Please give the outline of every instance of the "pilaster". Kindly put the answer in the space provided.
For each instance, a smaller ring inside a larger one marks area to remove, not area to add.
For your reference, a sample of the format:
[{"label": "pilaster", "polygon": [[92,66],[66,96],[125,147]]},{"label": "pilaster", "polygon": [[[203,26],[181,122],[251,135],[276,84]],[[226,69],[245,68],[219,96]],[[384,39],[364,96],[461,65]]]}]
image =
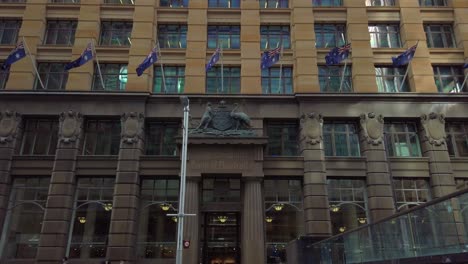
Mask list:
[{"label": "pilaster", "polygon": [[464,59],[468,58],[468,18],[466,15],[468,12],[468,1],[460,0],[452,0],[452,6],[454,9],[454,26],[455,38],[457,42],[457,47],[464,49]]},{"label": "pilaster", "polygon": [[261,54],[260,47],[260,13],[258,1],[241,1],[241,30],[240,34],[241,48],[241,94],[262,94],[261,81],[260,54]]},{"label": "pilaster", "polygon": [[190,247],[183,250],[183,264],[198,264],[199,257],[198,255],[200,246],[199,235],[200,224],[199,221],[200,217],[199,204],[199,185],[201,178],[199,177],[187,177],[186,185],[185,210],[185,214],[194,214],[197,216],[188,216],[184,218],[184,241],[190,241]]}]

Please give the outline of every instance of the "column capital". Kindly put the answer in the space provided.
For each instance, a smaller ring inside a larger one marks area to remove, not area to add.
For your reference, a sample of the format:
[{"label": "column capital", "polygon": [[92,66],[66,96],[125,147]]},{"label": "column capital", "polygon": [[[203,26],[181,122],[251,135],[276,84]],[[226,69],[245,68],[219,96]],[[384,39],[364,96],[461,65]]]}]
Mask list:
[{"label": "column capital", "polygon": [[372,112],[368,113],[364,113],[360,115],[360,122],[364,137],[368,143],[376,146],[381,144],[383,142],[384,120],[383,115],[377,115]]},{"label": "column capital", "polygon": [[446,139],[445,124],[445,114],[432,112],[429,115],[425,114],[421,115],[421,123],[424,131],[422,136],[432,145],[440,146],[444,144]]},{"label": "column capital", "polygon": [[300,121],[301,141],[305,142],[306,146],[315,145],[321,143],[323,138],[322,135],[323,117],[321,114],[312,112],[312,113],[302,115]]},{"label": "column capital", "polygon": [[122,131],[121,132],[122,142],[128,144],[138,143],[136,142],[143,137],[144,119],[144,115],[141,113],[131,112],[122,114],[121,119],[121,127]]},{"label": "column capital", "polygon": [[82,123],[83,119],[81,113],[70,110],[67,112],[61,112],[59,120],[60,120],[59,131],[59,142],[63,142],[64,144],[68,144],[77,141],[80,136],[82,128]]},{"label": "column capital", "polygon": [[18,127],[21,121],[21,116],[18,112],[14,111],[7,110],[5,111],[0,112],[0,143],[1,145],[6,144],[13,141],[16,138],[17,134]]}]

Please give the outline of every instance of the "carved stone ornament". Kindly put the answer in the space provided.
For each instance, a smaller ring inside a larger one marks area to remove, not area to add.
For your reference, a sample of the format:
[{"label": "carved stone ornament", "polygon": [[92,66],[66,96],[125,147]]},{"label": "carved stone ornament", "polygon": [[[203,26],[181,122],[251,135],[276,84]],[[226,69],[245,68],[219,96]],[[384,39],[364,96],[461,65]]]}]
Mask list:
[{"label": "carved stone ornament", "polygon": [[361,114],[360,119],[361,128],[362,128],[364,136],[369,144],[376,145],[380,145],[383,141],[384,123],[384,119],[382,115],[376,115],[375,113],[371,112],[372,113],[365,114]]},{"label": "carved stone ornament", "polygon": [[300,123],[302,134],[302,140],[306,140],[304,142],[312,145],[316,145],[322,141],[322,132],[323,118],[321,114],[314,113],[310,113],[306,115],[304,113],[301,117],[301,121]]},{"label": "carved stone ornament", "polygon": [[424,129],[424,135],[425,139],[429,141],[430,144],[438,146],[445,144],[446,135],[445,130],[445,118],[444,114],[439,114],[432,111],[429,115],[423,114],[421,117],[421,122]]},{"label": "carved stone ornament", "polygon": [[121,134],[123,142],[123,143],[132,144],[138,142],[138,141],[142,134],[143,133],[144,115],[141,113],[129,112],[131,113],[124,113],[121,117],[122,132]]},{"label": "carved stone ornament", "polygon": [[68,144],[76,141],[81,134],[82,122],[82,117],[81,113],[75,112],[71,110],[67,112],[62,112],[60,115],[59,141]]},{"label": "carved stone ornament", "polygon": [[18,128],[18,126],[21,120],[21,116],[19,113],[12,111],[7,110],[4,112],[0,112],[0,144],[5,144],[12,141],[16,137],[16,133]]}]

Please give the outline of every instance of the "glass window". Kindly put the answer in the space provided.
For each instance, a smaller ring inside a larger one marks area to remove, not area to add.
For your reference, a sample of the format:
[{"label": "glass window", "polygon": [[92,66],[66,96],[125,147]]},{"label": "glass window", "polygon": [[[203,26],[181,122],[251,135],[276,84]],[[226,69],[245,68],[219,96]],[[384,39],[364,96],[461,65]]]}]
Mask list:
[{"label": "glass window", "polygon": [[355,123],[345,122],[326,122],[323,127],[323,132],[325,152],[325,156],[360,156],[359,143],[359,139],[357,127]]},{"label": "glass window", "polygon": [[188,7],[189,0],[160,0],[160,6],[163,7],[172,7],[170,8],[177,7]]},{"label": "glass window", "polygon": [[260,0],[260,8],[281,8],[288,8],[289,6],[288,0]]},{"label": "glass window", "polygon": [[395,6],[395,0],[366,0],[366,6]]},{"label": "glass window", "polygon": [[106,21],[101,23],[101,31],[100,40],[99,44],[105,46],[130,46],[131,42],[131,34],[133,25],[132,22],[116,21]]},{"label": "glass window", "polygon": [[241,186],[239,178],[227,178],[217,177],[215,178],[204,178],[202,185],[202,199],[204,203],[217,202],[240,202],[240,192]]},{"label": "glass window", "polygon": [[464,178],[466,179],[455,179],[456,185],[456,189],[458,190],[462,190],[468,188],[468,179]]},{"label": "glass window", "polygon": [[[68,78],[68,71],[65,70],[66,63],[38,63],[38,72],[45,89],[48,90],[65,90],[66,85]],[[43,90],[38,78],[36,78],[35,87],[36,90]]]},{"label": "glass window", "polygon": [[187,29],[187,25],[175,24],[162,24],[158,26],[158,38],[159,44],[161,48],[186,48]]},{"label": "glass window", "polygon": [[[292,67],[284,67],[280,68],[276,67],[272,67],[270,68],[262,69],[262,94],[293,94],[293,86]],[[281,79],[280,76],[280,70],[281,72]]]},{"label": "glass window", "polygon": [[240,0],[208,0],[208,6],[211,8],[240,8]]},{"label": "glass window", "polygon": [[80,3],[80,0],[50,0],[51,3],[63,3],[67,4],[72,3],[70,4]]},{"label": "glass window", "polygon": [[451,122],[446,124],[447,141],[446,139],[448,151],[450,156],[461,157],[468,157],[468,122]]},{"label": "glass window", "polygon": [[75,34],[76,29],[77,25],[77,21],[72,21],[60,20],[58,21],[47,21],[46,31],[46,35],[44,40],[44,44],[49,45],[66,45],[70,46],[74,44]]},{"label": "glass window", "polygon": [[[349,66],[346,67],[346,71],[343,78],[342,77],[344,69],[344,66],[324,66],[318,65],[319,73],[319,81],[321,92],[353,92],[352,86],[351,67]],[[343,85],[341,84],[343,79]],[[341,90],[339,89],[341,85]]]},{"label": "glass window", "polygon": [[386,147],[388,151],[390,157],[421,157],[421,152],[420,145],[418,136],[416,124],[411,122],[407,122],[403,123],[396,122],[394,123],[385,123],[384,128],[385,132],[384,132]]},{"label": "glass window", "polygon": [[455,38],[453,30],[452,25],[448,24],[424,24],[424,28],[426,35],[427,40],[427,44],[429,48],[455,48],[456,46]]},{"label": "glass window", "polygon": [[58,141],[58,120],[52,119],[24,119],[24,127],[20,153],[22,155],[55,155],[55,153]]},{"label": "glass window", "polygon": [[179,124],[175,122],[148,122],[146,128],[146,155],[156,155],[175,156],[177,153],[177,146],[175,141],[175,137],[178,136],[178,132]]},{"label": "glass window", "polygon": [[341,6],[343,5],[342,0],[313,0],[313,6],[316,7],[326,7]]},{"label": "glass window", "polygon": [[214,49],[220,46],[224,49],[240,49],[240,26],[232,25],[213,25],[208,27],[208,40],[207,44],[209,49]]},{"label": "glass window", "polygon": [[[407,77],[402,87],[401,85],[405,75],[407,67],[406,66],[402,67],[390,67],[376,66],[375,68],[378,91],[384,93],[410,92],[410,88],[409,83]],[[401,91],[399,90],[401,86]]]},{"label": "glass window", "polygon": [[298,138],[299,132],[299,128],[297,122],[279,122],[271,121],[273,122],[268,122],[266,127],[267,131],[268,140],[267,147],[267,155],[274,156],[299,156],[299,142]]},{"label": "glass window", "polygon": [[[155,65],[154,70],[155,74],[154,75],[154,83],[153,92],[158,93],[170,93],[179,94],[184,92],[185,80],[185,66],[164,66],[164,79],[163,79],[161,67],[156,67]],[[163,80],[166,80],[164,85]]]},{"label": "glass window", "polygon": [[78,178],[74,211],[74,217],[72,224],[71,244],[69,246],[69,258],[76,258],[85,259],[92,258],[105,258],[112,210],[112,205],[114,186],[114,178]]},{"label": "glass window", "polygon": [[266,50],[276,48],[281,46],[285,49],[290,49],[290,27],[282,25],[271,25],[267,26],[260,26],[261,40],[261,49]]},{"label": "glass window", "polygon": [[[128,70],[127,68],[127,64],[111,63],[103,63],[99,64],[102,77],[102,82],[99,72],[97,63],[95,66],[93,84],[93,90],[106,91],[124,91],[126,87]],[[104,84],[104,88],[103,86],[103,82]]]},{"label": "glass window", "polygon": [[316,39],[316,48],[328,48],[342,46],[346,44],[346,26],[343,24],[314,24]]},{"label": "glass window", "polygon": [[7,234],[3,239],[0,244],[5,246],[1,249],[2,253],[2,257],[10,259],[35,259],[40,237],[44,212],[48,193],[50,179],[43,177],[24,177],[26,178],[14,177],[10,197],[9,206],[6,213],[6,219],[3,228],[3,232]]},{"label": "glass window", "polygon": [[445,0],[419,0],[420,7],[421,6],[439,6],[447,6],[447,1]]},{"label": "glass window", "polygon": [[12,45],[16,44],[18,38],[18,34],[21,27],[21,21],[17,20],[2,20],[4,19],[0,20],[0,45]]},{"label": "glass window", "polygon": [[206,74],[206,93],[219,94],[240,94],[240,67],[223,67],[223,76],[221,76],[221,67],[215,66],[209,70]]},{"label": "glass window", "polygon": [[[5,89],[6,84],[8,80],[9,74],[8,75],[8,70],[2,70],[0,67],[0,90],[3,89]],[[4,63],[2,62],[0,62],[0,65]]]},{"label": "glass window", "polygon": [[373,25],[369,25],[368,28],[370,33],[371,43],[372,48],[401,48],[400,31],[400,26],[397,24],[375,24]]},{"label": "glass window", "polygon": [[86,121],[84,134],[85,134],[84,144],[83,151],[83,155],[118,155],[120,144],[121,134],[120,128],[120,124],[119,120],[101,120],[91,119]]},{"label": "glass window", "polygon": [[463,88],[462,86],[464,79],[464,71],[462,67],[450,66],[433,66],[434,76],[435,82],[439,92],[442,93],[453,93],[468,92],[468,84],[465,84]]},{"label": "glass window", "polygon": [[110,4],[127,5],[134,5],[134,1],[136,0],[104,0],[104,3],[106,4]]},{"label": "glass window", "polygon": [[179,179],[149,178],[141,180],[140,211],[138,234],[138,257],[142,258],[161,259],[175,259],[176,249],[177,218],[166,215],[172,213],[177,213],[179,188]]},{"label": "glass window", "polygon": [[397,206],[397,210],[408,209],[426,202],[430,200],[430,193],[428,181],[424,179],[404,178],[406,179],[400,178],[402,179],[395,179],[393,180],[395,195]]},{"label": "glass window", "polygon": [[327,181],[328,197],[330,209],[330,214],[332,226],[332,234],[334,235],[348,231],[368,223],[367,216],[367,203],[366,184],[365,180],[355,179],[328,179]]}]

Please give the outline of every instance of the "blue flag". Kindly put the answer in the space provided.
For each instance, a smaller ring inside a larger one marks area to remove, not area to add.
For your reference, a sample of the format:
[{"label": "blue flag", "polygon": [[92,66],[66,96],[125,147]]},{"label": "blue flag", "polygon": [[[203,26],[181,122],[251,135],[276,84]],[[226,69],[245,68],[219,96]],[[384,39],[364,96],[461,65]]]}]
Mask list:
[{"label": "blue flag", "polygon": [[91,43],[88,43],[87,47],[86,48],[83,52],[80,57],[73,61],[69,63],[65,66],[65,70],[69,71],[68,70],[79,67],[85,64],[90,60],[93,59],[93,55]]},{"label": "blue flag", "polygon": [[282,47],[278,47],[276,48],[271,50],[267,50],[263,52],[261,59],[261,69],[269,68],[278,62],[280,58],[281,48]]},{"label": "blue flag", "polygon": [[465,63],[463,67],[463,69],[467,69],[468,67],[468,63]]},{"label": "blue flag", "polygon": [[330,52],[326,55],[325,59],[326,61],[326,65],[334,65],[338,64],[342,61],[348,58],[351,46],[351,44],[347,44],[341,47],[336,47],[330,50]]},{"label": "blue flag", "polygon": [[220,48],[217,48],[211,57],[210,60],[206,66],[206,72],[210,70],[218,61],[220,57]]},{"label": "blue flag", "polygon": [[406,65],[411,61],[414,56],[417,46],[417,44],[408,49],[397,57],[392,57],[393,66],[397,67]]},{"label": "blue flag", "polygon": [[153,48],[151,52],[149,54],[144,60],[137,68],[136,70],[137,74],[137,76],[141,76],[145,70],[155,63],[157,60],[157,52],[156,48]]},{"label": "blue flag", "polygon": [[7,70],[12,64],[20,60],[26,56],[26,51],[25,53],[24,45],[22,41],[20,41],[16,46],[15,48],[9,55],[2,66],[0,67],[4,70]]}]

